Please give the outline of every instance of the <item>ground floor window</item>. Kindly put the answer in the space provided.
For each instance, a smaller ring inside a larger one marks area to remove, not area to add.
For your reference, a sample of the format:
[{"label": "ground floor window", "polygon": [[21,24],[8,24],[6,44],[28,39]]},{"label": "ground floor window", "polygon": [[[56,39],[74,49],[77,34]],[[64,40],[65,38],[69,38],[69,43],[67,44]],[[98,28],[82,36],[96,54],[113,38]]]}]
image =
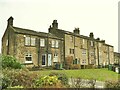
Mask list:
[{"label": "ground floor window", "polygon": [[44,53],[42,56],[42,66],[45,66],[46,64],[46,55]]},{"label": "ground floor window", "polygon": [[59,54],[55,53],[53,58],[53,62],[58,62],[58,55]]},{"label": "ground floor window", "polygon": [[32,54],[31,53],[27,53],[25,56],[25,63],[32,63]]},{"label": "ground floor window", "polygon": [[83,59],[82,62],[82,64],[86,64],[86,59]]}]

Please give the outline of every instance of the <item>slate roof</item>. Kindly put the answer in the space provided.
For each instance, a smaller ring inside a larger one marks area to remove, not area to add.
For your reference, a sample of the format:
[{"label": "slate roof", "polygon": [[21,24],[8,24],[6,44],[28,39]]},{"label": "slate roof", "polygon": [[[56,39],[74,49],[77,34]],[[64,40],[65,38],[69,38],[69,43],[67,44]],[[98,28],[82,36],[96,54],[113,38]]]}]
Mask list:
[{"label": "slate roof", "polygon": [[45,37],[49,37],[55,39],[61,39],[63,38],[59,38],[52,34],[51,33],[39,32],[33,30],[21,28],[19,27],[13,27],[15,26],[11,27],[12,29],[15,33],[24,34],[36,36]]},{"label": "slate roof", "polygon": [[[72,33],[74,32],[65,31],[67,30],[57,29],[58,30],[62,33],[67,34],[74,35],[85,39],[92,40],[103,43],[103,40],[98,40],[94,38],[91,38],[87,36],[76,34]],[[113,47],[113,46],[105,43],[103,44],[109,46]]]}]

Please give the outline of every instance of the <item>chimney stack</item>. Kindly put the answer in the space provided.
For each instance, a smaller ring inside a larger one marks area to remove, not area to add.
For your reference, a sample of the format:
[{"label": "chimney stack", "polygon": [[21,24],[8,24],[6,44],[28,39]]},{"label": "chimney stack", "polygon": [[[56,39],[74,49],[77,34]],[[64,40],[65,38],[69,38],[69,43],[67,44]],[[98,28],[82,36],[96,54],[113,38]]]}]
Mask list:
[{"label": "chimney stack", "polygon": [[56,29],[58,29],[58,25],[57,20],[53,20],[52,27]]},{"label": "chimney stack", "polygon": [[76,34],[80,34],[80,32],[79,28],[74,28],[76,29],[72,31]]},{"label": "chimney stack", "polygon": [[94,38],[94,35],[92,31],[89,36],[90,38]]},{"label": "chimney stack", "polygon": [[8,26],[11,26],[9,25],[13,26],[13,22],[14,18],[12,16],[7,20],[8,22]]}]

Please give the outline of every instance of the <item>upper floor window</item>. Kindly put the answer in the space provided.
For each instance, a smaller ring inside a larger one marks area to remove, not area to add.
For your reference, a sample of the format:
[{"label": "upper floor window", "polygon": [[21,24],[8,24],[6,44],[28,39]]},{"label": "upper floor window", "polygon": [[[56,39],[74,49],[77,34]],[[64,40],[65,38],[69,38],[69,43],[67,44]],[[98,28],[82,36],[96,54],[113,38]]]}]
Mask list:
[{"label": "upper floor window", "polygon": [[52,40],[52,47],[55,47],[55,42],[56,41]]},{"label": "upper floor window", "polygon": [[101,47],[101,43],[99,43],[99,47]]},{"label": "upper floor window", "polygon": [[8,45],[8,40],[7,38],[6,45],[7,47]]},{"label": "upper floor window", "polygon": [[30,45],[30,37],[25,37],[25,45]]},{"label": "upper floor window", "polygon": [[90,52],[91,56],[94,56],[95,52],[94,54],[94,51],[92,51]]},{"label": "upper floor window", "polygon": [[70,36],[70,42],[73,42],[73,36]]},{"label": "upper floor window", "polygon": [[74,54],[74,49],[70,49],[70,54]]},{"label": "upper floor window", "polygon": [[82,55],[86,55],[86,50],[84,48],[82,51]]},{"label": "upper floor window", "polygon": [[25,45],[31,46],[29,45],[34,46],[35,46],[35,38],[28,36],[26,36],[25,39]]},{"label": "upper floor window", "polygon": [[90,43],[91,46],[94,46],[94,42],[92,40]]},{"label": "upper floor window", "polygon": [[31,38],[31,46],[35,46],[35,38]]},{"label": "upper floor window", "polygon": [[85,43],[85,39],[82,39],[83,45]]},{"label": "upper floor window", "polygon": [[45,46],[45,39],[40,39],[40,46],[43,47]]},{"label": "upper floor window", "polygon": [[56,39],[56,48],[58,48],[58,41]]},{"label": "upper floor window", "polygon": [[59,43],[58,40],[52,40],[52,47],[54,47],[58,48],[59,47]]}]

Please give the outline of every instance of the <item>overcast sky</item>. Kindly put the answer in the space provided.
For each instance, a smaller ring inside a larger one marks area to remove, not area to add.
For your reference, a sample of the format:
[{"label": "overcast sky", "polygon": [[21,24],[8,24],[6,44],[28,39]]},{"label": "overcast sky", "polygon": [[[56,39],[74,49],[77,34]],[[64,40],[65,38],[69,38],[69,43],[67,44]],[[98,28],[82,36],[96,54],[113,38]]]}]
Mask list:
[{"label": "overcast sky", "polygon": [[[80,34],[82,35],[89,36],[89,33],[92,32],[94,33],[94,37],[96,38],[98,37],[106,41],[106,43],[114,46],[114,51],[118,52],[118,1],[120,0],[0,0],[0,12],[1,10],[0,17],[0,39],[2,39],[2,37],[6,29],[7,23],[7,19],[11,16],[13,16],[14,20],[13,26],[24,28],[35,30],[35,31],[48,32],[48,29],[49,27],[52,23],[55,18],[58,22],[58,28],[61,29],[73,32],[73,30],[75,27],[79,27],[80,29]],[[1,47],[1,41],[0,43],[0,49]]]}]

